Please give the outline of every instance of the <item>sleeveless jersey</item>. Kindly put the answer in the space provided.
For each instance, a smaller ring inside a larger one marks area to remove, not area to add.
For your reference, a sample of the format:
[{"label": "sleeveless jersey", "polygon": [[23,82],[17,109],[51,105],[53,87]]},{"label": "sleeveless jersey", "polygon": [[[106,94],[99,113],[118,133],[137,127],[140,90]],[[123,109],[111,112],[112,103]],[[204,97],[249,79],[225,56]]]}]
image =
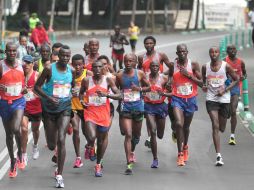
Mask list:
[{"label": "sleeveless jersey", "polygon": [[[175,96],[182,98],[190,98],[196,96],[197,96],[197,84],[196,84],[190,79],[180,73],[179,65],[178,64],[178,60],[175,60],[174,65],[174,69],[172,87],[172,94]],[[189,58],[186,67],[186,69],[189,74],[193,75],[191,60]]]},{"label": "sleeveless jersey", "polygon": [[164,96],[160,96],[157,91],[157,90],[164,91],[163,86],[162,88],[162,83],[164,82],[163,78],[163,74],[159,74],[159,75],[156,82],[154,83],[156,84],[152,84],[150,77],[151,76],[147,76],[149,77],[149,81],[151,86],[151,90],[150,92],[146,92],[145,96],[144,97],[145,104],[146,103],[159,104],[163,103],[166,97]]},{"label": "sleeveless jersey", "polygon": [[[88,70],[84,69],[82,75],[75,79],[75,86],[74,88],[78,90],[79,91],[80,91],[81,85],[82,80],[86,77],[87,71]],[[83,107],[81,103],[80,102],[79,97],[74,97],[73,95],[72,100],[72,109],[75,110],[83,110]]]},{"label": "sleeveless jersey", "polygon": [[16,100],[24,96],[21,93],[24,86],[25,80],[24,74],[21,62],[17,60],[16,63],[17,66],[15,68],[11,68],[6,64],[6,60],[2,60],[0,63],[0,66],[2,66],[2,77],[0,80],[0,84],[4,86],[7,89],[4,91],[0,91],[0,98],[4,100],[7,100],[10,105],[14,99],[15,100]]},{"label": "sleeveless jersey", "polygon": [[159,69],[162,74],[163,70],[163,64],[159,61],[161,61],[161,57],[159,53],[157,52],[156,52],[151,56],[147,56],[146,52],[143,56],[143,60],[142,69],[145,73],[145,74],[150,73],[150,65],[152,61],[155,62],[159,63]]},{"label": "sleeveless jersey", "polygon": [[242,70],[241,63],[242,63],[241,59],[238,58],[234,61],[233,61],[227,56],[225,60],[226,60],[227,63],[231,66],[238,76],[239,77],[243,76],[242,75]]},{"label": "sleeveless jersey", "polygon": [[100,56],[99,55],[98,53],[94,59],[92,59],[91,60],[90,55],[87,55],[85,58],[85,64],[84,68],[90,71],[92,71],[92,63],[96,60],[98,60],[96,59]]},{"label": "sleeveless jersey", "polygon": [[210,64],[212,63],[208,62],[206,65],[206,73],[208,92],[207,90],[206,100],[211,101],[222,103],[230,103],[230,92],[227,92],[222,96],[221,97],[217,96],[216,95],[220,89],[225,89],[225,82],[227,79],[226,71],[226,67],[227,63],[223,61],[222,62],[220,69],[216,72],[213,72],[211,69]]},{"label": "sleeveless jersey", "polygon": [[104,127],[109,127],[110,123],[110,103],[108,98],[104,97],[99,97],[96,92],[98,90],[108,93],[108,89],[107,78],[103,76],[101,84],[95,84],[94,81],[93,77],[88,77],[89,84],[86,93],[86,101],[87,107],[84,111],[84,117],[86,121],[90,121],[95,124]]},{"label": "sleeveless jersey", "polygon": [[36,95],[34,94],[33,89],[36,81],[35,79],[37,74],[39,74],[35,71],[33,71],[32,75],[30,77],[26,82],[26,86],[28,91],[28,93],[24,94],[25,100],[26,100],[26,104],[25,111],[29,113],[30,114],[34,114],[41,113],[42,111],[40,98]]}]

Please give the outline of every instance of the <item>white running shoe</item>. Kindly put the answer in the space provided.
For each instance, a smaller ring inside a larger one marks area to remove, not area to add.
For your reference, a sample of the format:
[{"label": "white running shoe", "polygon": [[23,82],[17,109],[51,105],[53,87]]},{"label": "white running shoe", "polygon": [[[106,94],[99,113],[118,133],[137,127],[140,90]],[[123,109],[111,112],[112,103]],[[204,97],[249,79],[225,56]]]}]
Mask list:
[{"label": "white running shoe", "polygon": [[223,160],[221,156],[217,156],[215,164],[215,166],[223,166],[224,164]]},{"label": "white running shoe", "polygon": [[64,188],[63,178],[62,175],[57,175],[56,178],[56,188]]},{"label": "white running shoe", "polygon": [[33,159],[35,160],[39,158],[39,151],[38,146],[33,145],[32,156]]}]

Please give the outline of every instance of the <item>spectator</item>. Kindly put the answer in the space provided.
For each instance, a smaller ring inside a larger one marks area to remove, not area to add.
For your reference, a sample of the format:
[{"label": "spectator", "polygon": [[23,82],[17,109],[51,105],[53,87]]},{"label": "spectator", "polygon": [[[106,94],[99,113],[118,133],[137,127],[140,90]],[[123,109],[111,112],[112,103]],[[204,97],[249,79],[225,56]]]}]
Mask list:
[{"label": "spectator", "polygon": [[128,33],[130,37],[129,37],[131,48],[133,53],[135,53],[136,44],[138,39],[138,34],[139,36],[140,31],[139,27],[135,25],[133,21],[130,22],[130,27],[128,29]]},{"label": "spectator", "polygon": [[28,37],[24,35],[20,35],[19,38],[19,40],[17,44],[17,57],[19,60],[23,60],[21,59],[26,55],[30,55],[35,52],[35,48],[33,44],[34,43],[29,42]]},{"label": "spectator", "polygon": [[38,22],[36,25],[36,27],[32,32],[31,36],[31,40],[34,44],[37,50],[38,49],[41,47],[41,45],[45,43],[50,44],[50,43],[47,32],[46,31],[44,27],[43,26],[42,22]]},{"label": "spectator", "polygon": [[22,15],[23,17],[21,21],[21,26],[22,30],[26,31],[28,34],[30,30],[29,21],[29,16],[27,12],[24,12]]},{"label": "spectator", "polygon": [[29,24],[30,32],[34,31],[32,30],[35,29],[38,22],[40,22],[40,20],[37,15],[37,13],[32,13],[30,18],[29,19]]}]

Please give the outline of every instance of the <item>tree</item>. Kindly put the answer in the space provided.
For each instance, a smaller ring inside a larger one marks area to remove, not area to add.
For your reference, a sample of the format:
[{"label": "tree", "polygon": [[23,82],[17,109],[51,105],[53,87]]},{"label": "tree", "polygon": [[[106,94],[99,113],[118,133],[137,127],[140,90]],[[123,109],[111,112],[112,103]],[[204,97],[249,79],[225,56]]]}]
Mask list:
[{"label": "tree", "polygon": [[29,0],[20,0],[19,6],[17,12],[17,13],[28,12],[29,10]]},{"label": "tree", "polygon": [[186,27],[186,30],[189,30],[190,26],[190,23],[193,12],[194,0],[190,0],[190,4],[191,8],[188,20]]},{"label": "tree", "polygon": [[178,0],[177,8],[176,13],[175,20],[174,18],[173,28],[175,28],[175,24],[176,24],[179,12],[181,8],[181,4],[182,0]]}]

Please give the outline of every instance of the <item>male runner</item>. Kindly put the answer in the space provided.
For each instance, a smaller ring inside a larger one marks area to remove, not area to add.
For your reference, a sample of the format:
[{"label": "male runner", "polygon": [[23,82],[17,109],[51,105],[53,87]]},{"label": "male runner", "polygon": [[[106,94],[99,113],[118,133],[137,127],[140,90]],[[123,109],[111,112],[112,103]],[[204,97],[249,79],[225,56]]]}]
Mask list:
[{"label": "male runner", "polygon": [[180,44],[176,46],[177,53],[176,51],[177,57],[174,62],[174,65],[171,66],[169,76],[169,81],[172,87],[172,95],[171,104],[173,108],[174,118],[175,116],[175,122],[177,141],[178,154],[177,161],[177,166],[184,166],[186,161],[188,161],[189,154],[188,149],[188,140],[190,131],[189,130],[194,113],[198,109],[196,97],[198,92],[197,91],[198,85],[202,85],[201,73],[200,72],[199,64],[190,60],[187,56],[188,54],[188,50],[186,44]]},{"label": "male runner", "polygon": [[34,144],[33,142],[32,158],[35,160],[39,158],[38,140],[39,138],[40,133],[39,128],[41,120],[41,115],[42,111],[40,98],[34,94],[33,90],[34,86],[39,74],[38,72],[33,70],[34,63],[33,62],[33,58],[31,55],[27,55],[23,57],[23,65],[25,77],[25,87],[24,96],[26,101],[26,105],[24,114],[21,126],[21,131],[22,139],[21,137],[22,147],[22,152],[25,163],[27,165],[28,160],[27,153],[28,131],[28,125],[30,121],[31,123],[31,129],[32,129]]},{"label": "male runner", "polygon": [[[245,63],[241,59],[237,57],[237,50],[235,46],[236,45],[228,45],[227,48],[227,52],[228,56],[226,57],[224,61],[225,61],[233,68],[237,75],[240,81],[239,84],[233,87],[230,92],[231,96],[230,102],[231,122],[231,133],[229,143],[231,145],[236,145],[235,135],[235,131],[237,123],[236,108],[237,110],[238,102],[241,90],[241,84],[240,86],[241,81],[242,81],[247,78],[247,75],[245,67]],[[230,77],[229,80],[231,81]]]},{"label": "male runner", "polygon": [[129,43],[125,34],[120,32],[120,26],[118,25],[117,24],[114,28],[114,34],[110,36],[110,48],[112,48],[112,55],[113,65],[115,72],[117,71],[116,66],[117,60],[119,63],[119,69],[121,69],[124,67],[122,66],[123,60],[123,56],[125,51],[124,50],[124,45],[129,45]]},{"label": "male runner", "polygon": [[[6,143],[11,162],[9,173],[9,177],[13,178],[17,176],[17,167],[20,169],[24,169],[25,167],[24,159],[22,157],[20,128],[25,106],[25,100],[22,93],[22,88],[24,87],[25,79],[23,70],[22,65],[16,58],[17,50],[17,46],[11,42],[6,43],[6,49],[5,51],[6,55],[6,59],[0,61],[0,67],[0,116],[1,116],[6,135]],[[17,159],[14,156],[13,143],[13,137],[15,137],[16,142],[18,150]]]},{"label": "male runner", "polygon": [[38,64],[39,64],[38,67],[38,72],[41,74],[44,68],[47,64],[50,64],[50,56],[51,50],[49,45],[45,44],[44,43],[41,47],[40,51],[41,57],[41,59],[39,59]]},{"label": "male runner", "polygon": [[98,39],[94,38],[93,38],[91,39],[90,39],[88,43],[89,53],[90,54],[86,55],[85,60],[85,68],[90,71],[92,70],[92,63],[97,60],[97,59],[99,55],[98,50],[99,52],[99,43]]},{"label": "male runner", "polygon": [[72,67],[68,64],[70,59],[71,53],[71,49],[65,45],[60,48],[59,54],[59,61],[52,64],[46,65],[41,75],[38,79],[35,85],[35,92],[42,97],[43,116],[46,133],[46,138],[48,147],[50,150],[54,150],[57,144],[57,149],[58,155],[57,159],[56,182],[56,188],[63,188],[64,186],[63,179],[62,175],[66,152],[65,145],[65,140],[68,124],[69,126],[71,115],[71,88],[74,87],[75,73],[71,68]]},{"label": "male runner", "polygon": [[[220,140],[219,131],[224,132],[225,131],[227,119],[230,117],[230,91],[238,82],[238,78],[236,74],[231,66],[225,62],[220,60],[219,59],[220,52],[218,47],[211,47],[209,50],[209,54],[211,61],[206,64],[202,66],[203,88],[202,86],[203,91],[207,93],[206,96],[206,107],[212,123],[212,135],[216,153],[216,160],[215,165],[220,166],[224,165],[221,153],[220,144]],[[227,76],[231,76],[232,83],[226,87],[225,81],[227,80]]]},{"label": "male runner", "polygon": [[124,57],[124,61],[125,69],[117,74],[116,79],[118,85],[123,92],[123,99],[121,102],[120,111],[120,115],[122,118],[122,125],[124,132],[125,138],[124,145],[126,156],[127,163],[127,167],[125,173],[127,175],[132,175],[133,162],[135,162],[135,157],[134,153],[136,145],[138,144],[140,140],[142,123],[144,112],[144,103],[140,93],[150,91],[150,86],[143,71],[138,70],[133,68],[133,65],[136,64],[136,60],[137,58],[135,54],[126,54]]},{"label": "male runner", "polygon": [[[112,78],[109,78],[103,75],[103,63],[99,61],[95,61],[92,65],[92,70],[94,75],[86,78],[82,80],[79,98],[84,107],[85,128],[88,144],[90,147],[94,146],[95,141],[97,138],[97,159],[95,169],[95,177],[102,177],[102,172],[101,161],[103,157],[107,147],[108,143],[108,132],[110,128],[111,119],[110,118],[110,103],[108,98],[118,99],[122,98],[120,92],[117,88]],[[109,87],[114,93],[118,93],[114,95],[109,93]],[[86,98],[84,102],[84,97]]]}]

